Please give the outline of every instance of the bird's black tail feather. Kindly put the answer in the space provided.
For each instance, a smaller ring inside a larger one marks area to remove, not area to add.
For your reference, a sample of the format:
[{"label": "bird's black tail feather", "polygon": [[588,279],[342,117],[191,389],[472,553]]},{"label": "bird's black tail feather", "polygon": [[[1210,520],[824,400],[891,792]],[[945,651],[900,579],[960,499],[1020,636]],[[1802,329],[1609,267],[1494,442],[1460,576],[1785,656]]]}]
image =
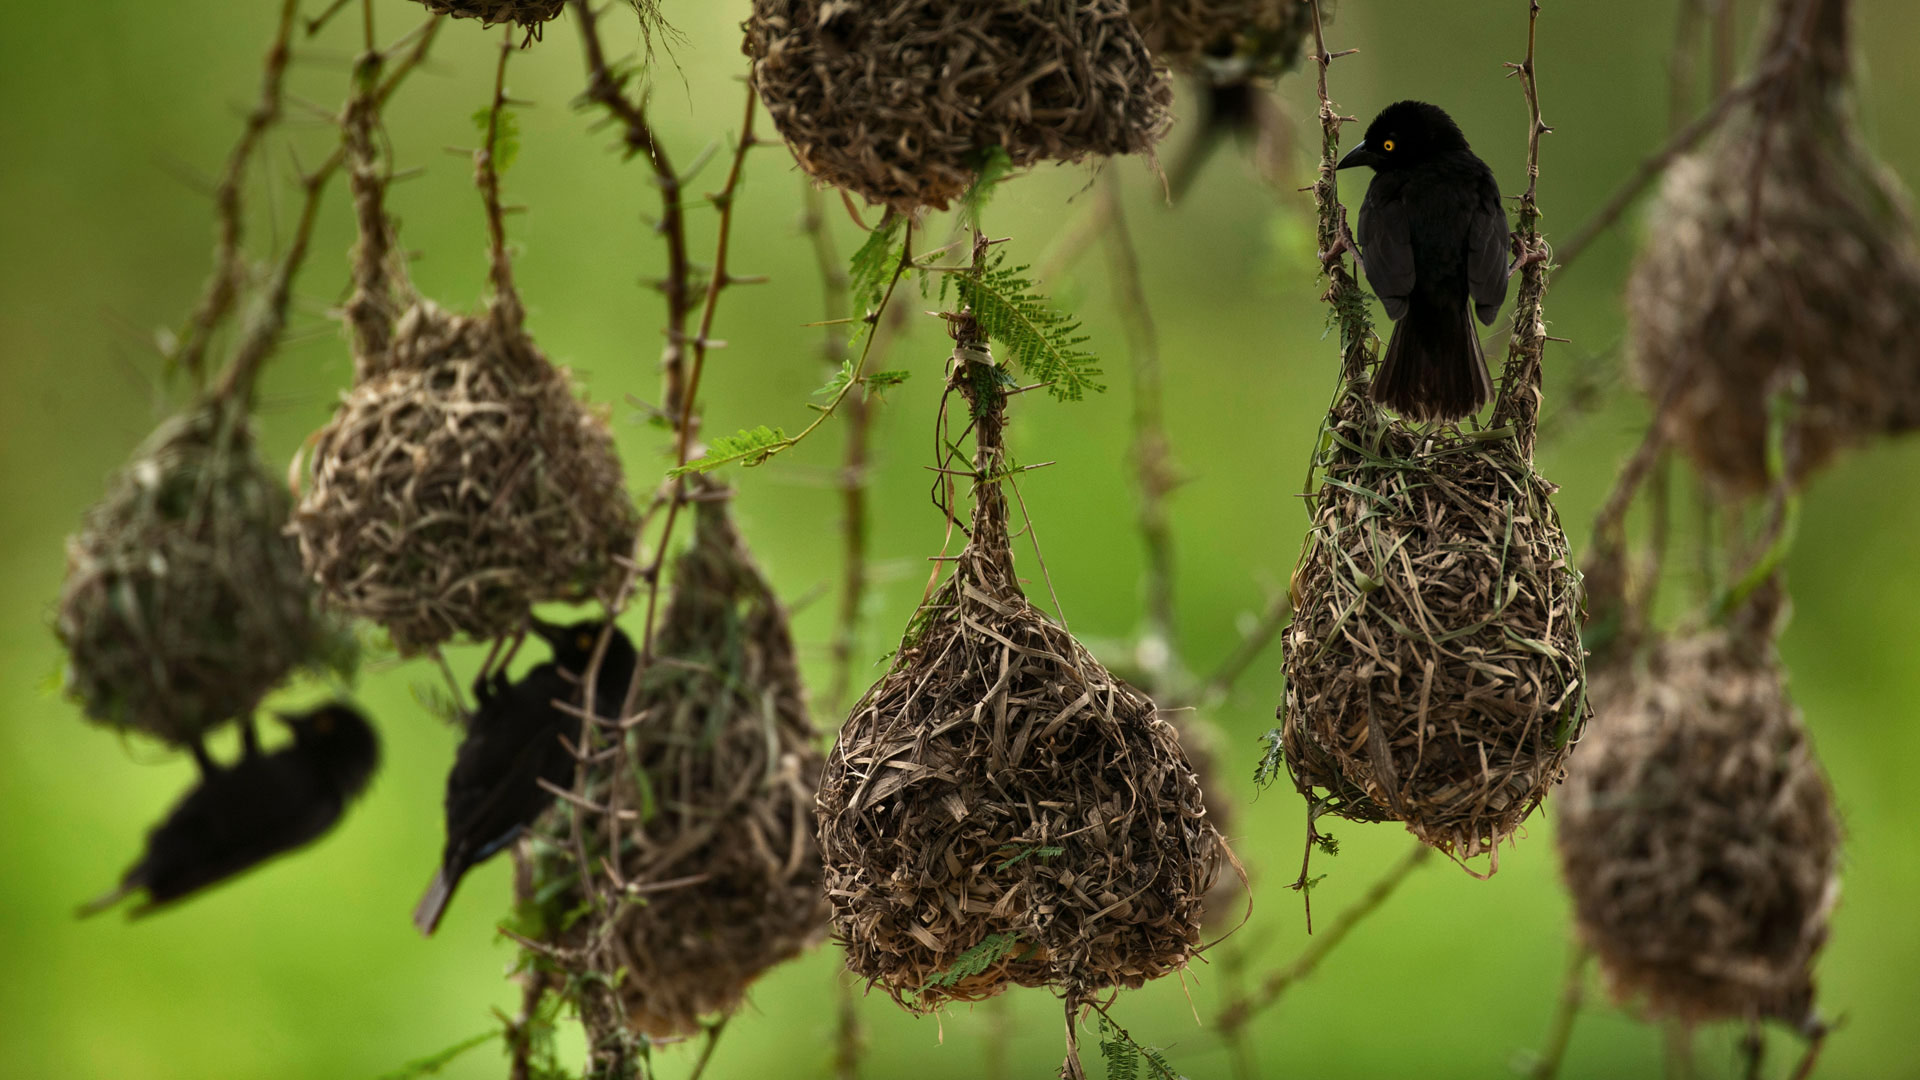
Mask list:
[{"label": "bird's black tail feather", "polygon": [[1468,307],[1424,303],[1416,294],[1405,316],[1395,324],[1389,343],[1370,387],[1373,400],[1412,420],[1456,421],[1476,412],[1492,398],[1492,385]]},{"label": "bird's black tail feather", "polygon": [[431,936],[437,927],[460,879],[460,875],[450,873],[444,868],[437,872],[414,912],[413,922],[423,936]]}]

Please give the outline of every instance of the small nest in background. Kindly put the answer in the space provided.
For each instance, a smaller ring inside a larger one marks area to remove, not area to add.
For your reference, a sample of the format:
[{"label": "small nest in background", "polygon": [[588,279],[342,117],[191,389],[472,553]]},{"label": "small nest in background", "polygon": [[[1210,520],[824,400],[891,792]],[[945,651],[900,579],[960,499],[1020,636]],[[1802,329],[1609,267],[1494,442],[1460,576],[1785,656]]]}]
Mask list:
[{"label": "small nest in background", "polygon": [[698,504],[695,542],[675,563],[671,597],[656,637],[657,655],[643,676],[637,723],[625,730],[624,749],[588,775],[587,801],[639,812],[639,820],[619,825],[618,879],[631,891],[624,899],[612,884],[583,918],[567,926],[567,915],[584,908],[572,838],[576,825],[594,867],[616,861],[604,847],[610,829],[604,815],[563,803],[535,862],[533,889],[562,969],[586,983],[614,986],[614,1008],[581,1010],[656,1039],[696,1033],[704,1019],[734,1011],[757,976],[825,938],[827,911],[811,807],[822,762],[808,716],[786,615],[743,543],[718,492]]},{"label": "small nest in background", "polygon": [[[1796,483],[1847,445],[1920,426],[1920,254],[1902,186],[1864,148],[1852,118],[1844,4],[1825,3],[1815,21],[1815,46],[1802,71],[1788,78],[1778,114],[1770,112],[1768,92],[1738,111],[1704,151],[1674,162],[1649,221],[1645,246],[1628,285],[1634,377],[1655,403],[1665,400],[1676,379],[1680,386],[1664,419],[1667,433],[1712,478],[1736,495],[1757,492],[1767,486],[1768,398],[1780,376],[1794,372],[1806,377],[1807,397],[1793,418],[1791,477]],[[1750,211],[1757,170],[1761,198],[1757,217]]]},{"label": "small nest in background", "polygon": [[462,634],[484,640],[520,628],[532,603],[612,598],[621,583],[637,525],[605,418],[576,400],[567,373],[554,369],[514,322],[503,318],[450,316],[422,300],[402,317],[389,355],[363,360],[365,373],[312,443],[311,485],[293,517],[301,552],[328,603],[384,625],[403,654],[416,652]]},{"label": "small nest in background", "polygon": [[1302,0],[1131,0],[1131,16],[1152,55],[1177,71],[1213,82],[1276,77],[1294,69],[1313,34],[1312,6]]},{"label": "small nest in background", "polygon": [[1644,996],[1651,1013],[1696,1021],[1771,1017],[1805,1028],[1813,1022],[1812,960],[1826,938],[1827,920],[1838,894],[1837,862],[1840,837],[1828,786],[1785,688],[1784,674],[1770,645],[1718,631],[1656,645],[1643,672],[1611,670],[1595,682],[1596,721],[1571,765],[1563,794],[1556,801],[1558,847],[1581,934],[1601,959],[1617,1000]]},{"label": "small nest in background", "polygon": [[[1183,967],[1199,947],[1203,897],[1212,886],[1227,849],[1203,806],[1200,785],[1174,733],[1146,696],[1114,677],[1062,627],[1028,603],[1014,576],[1003,495],[996,480],[976,483],[972,536],[948,579],[916,613],[888,672],[855,705],[828,759],[817,808],[835,929],[849,947],[849,967],[914,1012],[934,1011],[947,1001],[985,999],[1012,984],[1051,987],[1074,1003],[1110,987],[1134,987]],[[981,415],[978,430],[983,446],[997,446],[998,415]],[[978,475],[998,470],[976,459]]]},{"label": "small nest in background", "polygon": [[320,618],[295,545],[285,534],[292,497],[258,458],[242,408],[214,401],[174,417],[160,426],[110,482],[105,497],[85,514],[80,532],[68,539],[68,566],[55,628],[69,655],[67,690],[91,719],[115,728],[147,732],[176,745],[191,745],[216,724],[253,712],[260,699],[298,667],[324,661],[333,641]]},{"label": "small nest in background", "polygon": [[524,28],[537,37],[541,25],[559,16],[564,9],[566,0],[416,0],[434,14],[448,14],[455,18],[477,18],[486,26],[512,22]]},{"label": "small nest in background", "polygon": [[1044,160],[1077,161],[1087,156],[1146,152],[1168,126],[1171,89],[1129,20],[1125,0],[867,0],[756,0],[746,31],[755,88],[802,168],[816,179],[905,212],[922,207],[944,208],[970,187],[988,152],[998,146],[1016,168]]},{"label": "small nest in background", "polygon": [[1387,419],[1351,385],[1329,418],[1313,525],[1293,577],[1294,619],[1283,638],[1287,687],[1282,714],[1284,755],[1297,788],[1321,811],[1358,821],[1402,820],[1418,839],[1460,859],[1492,851],[1518,828],[1556,781],[1586,719],[1579,580],[1551,499],[1554,489],[1519,454],[1512,439],[1477,435],[1421,435]]}]

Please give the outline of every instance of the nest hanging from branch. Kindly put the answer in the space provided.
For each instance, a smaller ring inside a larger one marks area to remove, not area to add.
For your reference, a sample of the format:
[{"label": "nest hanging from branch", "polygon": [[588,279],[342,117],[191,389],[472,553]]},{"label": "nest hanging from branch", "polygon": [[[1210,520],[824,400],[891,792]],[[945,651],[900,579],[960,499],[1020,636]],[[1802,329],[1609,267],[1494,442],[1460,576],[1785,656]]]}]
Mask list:
[{"label": "nest hanging from branch", "polygon": [[948,578],[914,615],[889,671],[855,705],[828,759],[817,808],[836,932],[849,948],[849,967],[912,1011],[933,1011],[948,1001],[985,999],[1012,984],[1051,987],[1074,1003],[1109,987],[1131,987],[1184,967],[1199,945],[1202,901],[1227,854],[1176,736],[1147,697],[1110,674],[1066,629],[1030,605],[1015,577],[1002,490],[1000,373],[968,316],[960,316],[951,385],[973,404],[977,444],[971,537]]},{"label": "nest hanging from branch", "polygon": [[1687,1021],[1773,1017],[1811,1031],[1815,1026],[1811,962],[1826,938],[1828,916],[1838,896],[1837,860],[1840,835],[1826,781],[1788,695],[1780,662],[1765,637],[1713,631],[1658,643],[1639,672],[1625,665],[1595,680],[1596,720],[1572,766],[1556,806],[1557,841],[1581,936],[1599,956],[1617,1000],[1644,997],[1650,1012]]},{"label": "nest hanging from branch", "polygon": [[1313,32],[1313,7],[1302,0],[1130,0],[1131,17],[1152,55],[1179,72],[1198,76],[1210,82],[1231,82],[1254,78],[1274,78],[1295,68]]},{"label": "nest hanging from branch", "polygon": [[387,352],[355,361],[361,377],[311,445],[311,484],[293,516],[301,553],[329,604],[384,625],[404,654],[463,635],[483,640],[518,628],[534,602],[614,599],[637,526],[605,417],[577,400],[566,371],[554,369],[519,326],[517,302],[500,301],[483,317],[450,316],[429,302],[418,301],[403,315]]},{"label": "nest hanging from branch", "polygon": [[1513,434],[1420,434],[1387,417],[1366,399],[1364,383],[1350,382],[1329,418],[1311,530],[1293,577],[1294,620],[1283,636],[1287,690],[1281,713],[1284,758],[1297,787],[1320,812],[1360,821],[1402,821],[1421,840],[1461,859],[1498,850],[1554,784],[1586,718],[1579,581],[1551,498],[1555,488],[1537,474]]},{"label": "nest hanging from branch", "polygon": [[319,616],[295,546],[285,533],[292,497],[258,458],[243,406],[217,397],[164,422],[111,480],[105,497],[86,513],[80,532],[68,539],[68,566],[55,629],[69,653],[67,688],[91,719],[118,729],[143,731],[176,745],[193,745],[207,729],[253,711],[261,698],[299,666],[323,663],[337,643]]},{"label": "nest hanging from branch", "polygon": [[[606,814],[568,803],[549,821],[529,890],[543,913],[552,955],[584,993],[611,999],[576,1001],[597,1045],[614,1025],[655,1038],[697,1033],[704,1019],[733,1011],[758,975],[820,941],[826,933],[827,910],[812,811],[821,758],[806,708],[786,616],[730,519],[723,491],[701,490],[694,543],[675,563],[671,596],[656,638],[657,655],[643,673],[636,722],[602,748],[604,763],[587,765],[586,802],[636,818],[610,824]],[[596,870],[596,898],[582,898],[574,835],[583,838],[590,866],[618,866],[613,882]],[[568,925],[567,915],[591,903],[588,915]],[[617,857],[606,845],[609,835],[619,836]]]},{"label": "nest hanging from branch", "polygon": [[816,179],[902,211],[944,207],[970,187],[990,150],[1000,148],[1012,165],[1149,151],[1169,124],[1171,88],[1129,21],[1126,0],[858,0],[756,0],[746,39],[756,90],[802,168]]},{"label": "nest hanging from branch", "polygon": [[525,28],[537,39],[543,24],[559,16],[565,7],[566,0],[416,0],[434,14],[448,14],[455,18],[472,18],[480,20],[484,27],[510,22]]},{"label": "nest hanging from branch", "polygon": [[1755,493],[1767,485],[1768,396],[1780,376],[1797,373],[1807,380],[1806,403],[1793,415],[1791,477],[1797,482],[1846,446],[1920,425],[1920,257],[1904,189],[1863,147],[1852,113],[1846,0],[1819,0],[1807,24],[1803,0],[1780,0],[1767,54],[1777,59],[1804,49],[1773,86],[1739,107],[1704,150],[1673,163],[1648,224],[1647,243],[1628,284],[1634,377],[1654,402],[1665,402],[1664,430],[1708,475],[1734,494]]}]

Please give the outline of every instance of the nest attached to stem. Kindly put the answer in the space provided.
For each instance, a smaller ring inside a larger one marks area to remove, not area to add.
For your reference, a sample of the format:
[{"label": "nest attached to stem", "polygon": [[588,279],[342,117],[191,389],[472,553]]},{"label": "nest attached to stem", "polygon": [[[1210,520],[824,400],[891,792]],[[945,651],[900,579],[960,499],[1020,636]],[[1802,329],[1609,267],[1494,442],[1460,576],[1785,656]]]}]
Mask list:
[{"label": "nest attached to stem", "polygon": [[318,613],[296,546],[284,533],[293,500],[257,455],[243,406],[216,398],[163,422],[110,482],[106,495],[85,514],[81,530],[67,540],[68,564],[55,630],[68,651],[67,688],[89,718],[117,729],[143,731],[176,745],[190,745],[219,723],[251,713],[262,697],[300,666],[325,662],[334,642]]},{"label": "nest attached to stem", "polygon": [[559,16],[565,8],[566,0],[416,0],[434,14],[448,14],[455,18],[478,18],[484,27],[511,22],[523,27],[537,38],[543,24]]},{"label": "nest attached to stem", "polygon": [[[596,1045],[607,1035],[592,1025],[620,1025],[655,1039],[697,1033],[705,1019],[734,1010],[758,975],[824,939],[828,917],[812,811],[822,760],[808,716],[787,617],[730,519],[723,491],[702,490],[693,545],[676,561],[671,596],[656,638],[656,655],[643,672],[636,721],[601,749],[605,764],[589,764],[584,799],[630,821],[568,803],[550,821],[534,867],[532,894],[545,912],[554,956],[580,994],[612,993],[614,1001],[578,1002]],[[592,900],[582,900],[575,835],[583,837],[590,866],[618,865],[617,879],[597,876]],[[567,926],[566,914],[589,906],[587,915]],[[608,851],[607,838],[618,833],[618,859]]]},{"label": "nest attached to stem", "polygon": [[836,932],[849,946],[849,967],[914,1012],[934,1011],[947,1001],[984,999],[1013,984],[1052,987],[1072,1005],[1110,987],[1133,987],[1184,967],[1199,946],[1203,899],[1227,850],[1203,805],[1200,786],[1173,730],[1146,696],[1109,673],[1066,629],[1029,604],[1015,577],[1003,490],[1001,375],[980,339],[961,333],[952,382],[973,406],[977,445],[971,538],[947,580],[916,612],[890,668],[853,709],[829,757],[817,808]]},{"label": "nest attached to stem", "polygon": [[1580,933],[1601,961],[1617,1000],[1644,996],[1650,1013],[1686,1020],[1775,1018],[1808,1030],[1815,1025],[1811,963],[1826,937],[1828,917],[1838,895],[1837,861],[1840,836],[1828,786],[1786,689],[1784,673],[1769,640],[1717,630],[1658,643],[1639,672],[1630,665],[1611,667],[1595,680],[1596,720],[1571,766],[1556,807],[1557,842]]},{"label": "nest attached to stem", "polygon": [[[1845,2],[1820,0],[1804,61],[1737,111],[1704,150],[1674,162],[1648,224],[1647,243],[1628,285],[1634,378],[1657,404],[1673,395],[1664,415],[1666,434],[1731,494],[1750,494],[1767,487],[1768,397],[1780,376],[1796,373],[1805,377],[1808,395],[1792,421],[1799,455],[1790,465],[1796,483],[1847,445],[1920,426],[1920,254],[1902,185],[1863,147],[1853,118]],[[1774,29],[1775,52],[1786,39],[1802,0],[1785,0]]]},{"label": "nest attached to stem", "polygon": [[756,0],[746,31],[755,88],[802,168],[814,178],[907,213],[922,207],[944,208],[971,186],[988,153],[997,146],[1016,168],[1043,160],[1077,161],[1087,156],[1148,152],[1170,123],[1171,88],[1129,20],[1126,0],[808,0]]},{"label": "nest attached to stem", "polygon": [[1349,383],[1329,417],[1317,466],[1323,480],[1314,504],[1313,524],[1292,580],[1295,616],[1283,639],[1287,680],[1282,732],[1285,763],[1313,811],[1359,821],[1402,820],[1417,838],[1459,859],[1496,852],[1554,785],[1586,719],[1580,585],[1551,497],[1555,488],[1537,474],[1510,432],[1420,434],[1387,417],[1365,399],[1365,383]]},{"label": "nest attached to stem", "polygon": [[1130,0],[1131,17],[1152,55],[1179,72],[1198,76],[1213,82],[1276,77],[1294,68],[1313,34],[1313,7],[1302,0]]},{"label": "nest attached to stem", "polygon": [[481,640],[517,630],[534,602],[613,600],[638,526],[605,417],[577,401],[567,372],[553,368],[521,329],[514,303],[498,303],[482,317],[453,316],[419,300],[401,318],[390,348],[383,356],[359,358],[360,379],[312,442],[311,483],[293,518],[301,553],[329,604],[384,625],[403,654],[417,652],[461,634]]}]

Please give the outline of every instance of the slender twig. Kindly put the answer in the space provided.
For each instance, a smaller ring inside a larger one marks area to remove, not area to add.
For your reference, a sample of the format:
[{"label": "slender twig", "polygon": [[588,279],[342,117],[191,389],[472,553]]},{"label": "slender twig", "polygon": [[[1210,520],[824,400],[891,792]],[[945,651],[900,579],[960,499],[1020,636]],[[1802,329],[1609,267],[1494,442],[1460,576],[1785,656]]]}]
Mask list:
[{"label": "slender twig", "polygon": [[689,1074],[687,1080],[700,1080],[713,1056],[722,1035],[728,1026],[734,1014],[731,1010],[723,1015],[707,1029],[707,1037],[703,1049],[692,1070]]},{"label": "slender twig", "polygon": [[213,194],[218,224],[213,270],[189,319],[186,332],[171,353],[170,363],[186,371],[196,384],[204,384],[207,351],[214,332],[232,310],[240,294],[245,274],[243,254],[244,218],[243,193],[250,163],[269,130],[280,120],[283,111],[285,76],[292,56],[291,41],[298,20],[299,0],[283,0],[275,34],[264,57],[259,98],[247,115],[241,135],[233,147]]},{"label": "slender twig", "polygon": [[329,170],[303,177],[304,200],[289,245],[273,273],[264,298],[251,320],[216,392],[223,398],[250,404],[259,370],[280,344],[287,323],[293,283],[306,258],[325,191],[335,171]]},{"label": "slender twig", "polygon": [[[1694,75],[1705,4],[1710,0],[1679,0],[1675,42],[1668,64],[1668,134],[1681,128],[1692,111],[1695,94]],[[1725,86],[1715,86],[1715,94],[1724,90]]]},{"label": "slender twig", "polygon": [[1575,1023],[1584,1003],[1586,971],[1593,954],[1583,945],[1575,945],[1571,952],[1559,1000],[1539,1056],[1528,1072],[1528,1080],[1555,1080],[1565,1057]]},{"label": "slender twig", "polygon": [[1175,621],[1174,546],[1167,501],[1179,481],[1164,420],[1163,378],[1157,331],[1141,276],[1140,263],[1122,204],[1118,171],[1108,170],[1101,180],[1099,199],[1116,306],[1121,313],[1129,343],[1133,377],[1132,454],[1140,502],[1136,522],[1145,555],[1144,638],[1137,656],[1148,679],[1144,690],[1157,699],[1178,688],[1182,676]]},{"label": "slender twig", "polygon": [[1541,235],[1537,190],[1541,136],[1553,131],[1542,119],[1537,76],[1536,43],[1540,0],[1528,0],[1527,54],[1521,63],[1506,65],[1521,81],[1528,109],[1527,186],[1520,198],[1516,226],[1521,281],[1513,315],[1500,397],[1493,414],[1493,427],[1513,426],[1522,453],[1530,456],[1536,438],[1546,331],[1544,303],[1551,252]]},{"label": "slender twig", "polygon": [[1330,284],[1323,298],[1332,306],[1341,334],[1343,374],[1350,382],[1362,378],[1372,357],[1364,294],[1347,268],[1343,254],[1359,251],[1348,228],[1345,207],[1339,202],[1336,171],[1342,124],[1350,119],[1337,113],[1328,94],[1327,70],[1332,60],[1358,51],[1345,50],[1338,54],[1328,54],[1325,44],[1320,0],[1311,0],[1314,51],[1317,73],[1318,115],[1322,131],[1321,161],[1312,191],[1317,209],[1317,237],[1319,257]]},{"label": "slender twig", "polygon": [[1717,93],[1723,92],[1732,84],[1735,65],[1735,0],[1714,0],[1715,8],[1712,30],[1711,51],[1713,89]]},{"label": "slender twig", "polygon": [[1252,629],[1243,636],[1238,646],[1200,686],[1193,698],[1194,704],[1209,704],[1225,698],[1239,678],[1248,670],[1290,620],[1293,611],[1290,591],[1281,590],[1272,599]]},{"label": "slender twig", "polygon": [[838,1012],[836,1023],[833,1065],[835,1080],[859,1080],[861,1064],[866,1050],[865,1032],[859,1016],[852,978],[848,972],[841,971],[836,976]]},{"label": "slender twig", "polygon": [[500,130],[507,103],[505,77],[508,60],[516,50],[516,27],[510,24],[505,29],[496,65],[494,89],[489,109],[483,148],[474,155],[476,179],[484,204],[489,238],[490,276],[495,295],[494,316],[517,326],[522,315],[521,306],[512,281],[511,260],[508,253],[503,209],[501,201],[498,156]]},{"label": "slender twig", "polygon": [[1666,1080],[1692,1080],[1694,1073],[1693,1050],[1693,1028],[1685,1021],[1674,1019],[1663,1023],[1663,1075]]},{"label": "slender twig", "polygon": [[1271,972],[1250,992],[1229,1002],[1221,1011],[1215,1026],[1225,1032],[1245,1025],[1253,1016],[1278,1002],[1291,987],[1311,975],[1355,928],[1384,904],[1411,873],[1425,863],[1433,855],[1433,849],[1422,843],[1416,843],[1354,902],[1310,940],[1309,944],[1287,965]]}]

